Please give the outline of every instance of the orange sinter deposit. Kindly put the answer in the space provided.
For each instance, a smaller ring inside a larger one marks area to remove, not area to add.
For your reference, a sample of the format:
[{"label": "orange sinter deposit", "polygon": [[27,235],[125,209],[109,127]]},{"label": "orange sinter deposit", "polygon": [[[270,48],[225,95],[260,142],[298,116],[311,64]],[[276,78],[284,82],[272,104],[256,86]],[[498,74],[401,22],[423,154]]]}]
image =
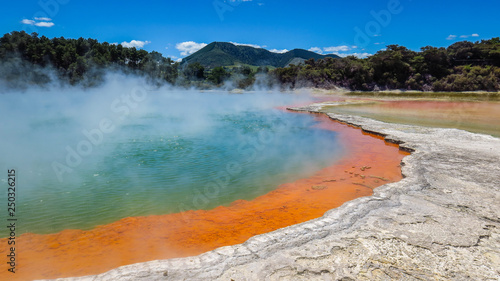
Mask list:
[{"label": "orange sinter deposit", "polygon": [[66,230],[53,234],[42,235],[29,233],[20,235],[16,240],[16,274],[8,272],[9,265],[5,262],[8,251],[6,238],[0,239],[0,256],[3,257],[0,267],[0,280],[24,280],[79,276],[98,274],[123,265],[154,260],[196,255],[223,246],[238,244],[253,236],[320,217],[327,211],[355,198],[371,195],[375,187],[402,179],[400,161],[407,153],[399,150],[397,145],[385,143],[382,138],[367,134],[356,128],[332,121],[324,115],[316,115],[321,128],[339,132],[339,138],[347,150],[345,156],[334,165],[320,170],[311,177],[280,185],[276,190],[250,201],[239,200],[227,207],[222,206],[211,210],[186,211],[181,213],[140,217],[130,217],[86,231],[78,230]]}]

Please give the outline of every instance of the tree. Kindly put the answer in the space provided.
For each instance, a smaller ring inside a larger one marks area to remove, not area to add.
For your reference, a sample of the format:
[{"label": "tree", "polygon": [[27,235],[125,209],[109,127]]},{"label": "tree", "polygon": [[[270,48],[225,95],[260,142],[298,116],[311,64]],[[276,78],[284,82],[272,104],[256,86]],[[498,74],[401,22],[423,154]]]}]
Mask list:
[{"label": "tree", "polygon": [[217,67],[213,68],[208,76],[208,80],[213,83],[213,84],[218,85],[222,84],[226,79],[230,77],[230,75],[226,70],[224,67],[218,66],[220,67]]},{"label": "tree", "polygon": [[451,45],[447,48],[447,52],[450,58],[451,62],[455,65],[460,65],[465,64],[467,60],[478,59],[477,53],[474,49],[474,43],[467,41],[460,41],[462,42],[457,42]]},{"label": "tree", "polygon": [[388,88],[403,88],[407,79],[412,74],[413,70],[411,67],[410,63],[416,54],[414,51],[409,50],[405,47],[397,45],[389,45],[386,50],[378,52],[369,59],[372,65],[374,73],[374,80],[378,85],[387,87]]},{"label": "tree", "polygon": [[194,63],[188,64],[183,73],[185,73],[184,74],[188,80],[203,80],[205,77],[205,69],[200,63],[196,62]]}]

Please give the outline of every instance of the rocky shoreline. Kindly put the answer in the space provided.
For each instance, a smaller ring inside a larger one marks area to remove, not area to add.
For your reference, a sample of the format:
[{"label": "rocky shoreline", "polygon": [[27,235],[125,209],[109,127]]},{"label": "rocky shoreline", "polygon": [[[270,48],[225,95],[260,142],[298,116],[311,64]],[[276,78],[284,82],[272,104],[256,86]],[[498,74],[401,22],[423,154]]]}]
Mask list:
[{"label": "rocky shoreline", "polygon": [[[124,266],[99,275],[58,280],[281,280],[499,280],[500,266],[500,139],[455,129],[442,129],[385,123],[361,117],[333,114],[327,114],[331,119],[361,128],[365,131],[382,136],[388,141],[399,144],[402,149],[413,153],[402,160],[403,180],[376,188],[373,196],[358,198],[326,213],[320,218],[253,237],[241,245],[223,247],[195,257],[155,261]],[[290,110],[318,112],[324,104],[314,104]]]}]

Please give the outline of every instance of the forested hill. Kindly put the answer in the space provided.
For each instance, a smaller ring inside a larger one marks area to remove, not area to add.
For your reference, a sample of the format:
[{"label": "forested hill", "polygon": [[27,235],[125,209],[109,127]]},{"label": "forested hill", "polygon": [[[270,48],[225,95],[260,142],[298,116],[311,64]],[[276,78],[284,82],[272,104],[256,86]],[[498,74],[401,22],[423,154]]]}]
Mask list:
[{"label": "forested hill", "polygon": [[36,33],[30,35],[23,31],[19,32],[15,31],[0,37],[0,65],[4,81],[14,81],[23,78],[24,82],[38,84],[49,78],[45,71],[37,71],[46,67],[53,69],[62,80],[75,84],[85,80],[88,86],[95,84],[103,77],[103,69],[114,69],[148,76],[149,78],[174,83],[178,75],[178,64],[168,58],[163,57],[160,53],[154,51],[150,52],[139,50],[105,42],[101,43],[94,39],[66,39],[62,37],[50,39],[44,36],[39,37]]},{"label": "forested hill", "polygon": [[296,49],[282,53],[275,53],[264,49],[224,42],[212,42],[203,48],[183,59],[182,63],[200,63],[203,67],[211,68],[221,66],[231,66],[240,64],[244,64],[254,66],[261,66],[284,67],[291,63],[297,63],[302,62],[308,59],[322,59],[327,57],[338,58],[338,56],[333,54],[327,55],[322,55],[309,51],[301,49]]}]

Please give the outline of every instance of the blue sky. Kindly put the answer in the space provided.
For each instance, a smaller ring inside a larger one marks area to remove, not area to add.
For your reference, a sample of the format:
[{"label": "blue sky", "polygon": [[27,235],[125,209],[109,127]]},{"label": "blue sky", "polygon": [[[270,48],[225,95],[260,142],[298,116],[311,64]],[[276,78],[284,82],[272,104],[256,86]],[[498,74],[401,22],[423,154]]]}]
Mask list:
[{"label": "blue sky", "polygon": [[179,59],[214,41],[224,41],[258,46],[277,52],[299,48],[312,50],[321,53],[354,54],[361,56],[372,54],[390,44],[399,44],[415,50],[428,45],[445,47],[455,42],[463,40],[476,41],[500,36],[500,1],[494,0],[474,1],[450,0],[383,0],[379,1],[357,0],[342,1],[314,0],[303,1],[241,0],[146,0],[142,1],[70,0],[28,0],[24,1],[3,1],[0,13],[0,33],[4,34],[16,30],[25,30],[30,33],[34,31],[47,37],[88,38],[142,48],[149,51],[154,50],[174,59]]}]

